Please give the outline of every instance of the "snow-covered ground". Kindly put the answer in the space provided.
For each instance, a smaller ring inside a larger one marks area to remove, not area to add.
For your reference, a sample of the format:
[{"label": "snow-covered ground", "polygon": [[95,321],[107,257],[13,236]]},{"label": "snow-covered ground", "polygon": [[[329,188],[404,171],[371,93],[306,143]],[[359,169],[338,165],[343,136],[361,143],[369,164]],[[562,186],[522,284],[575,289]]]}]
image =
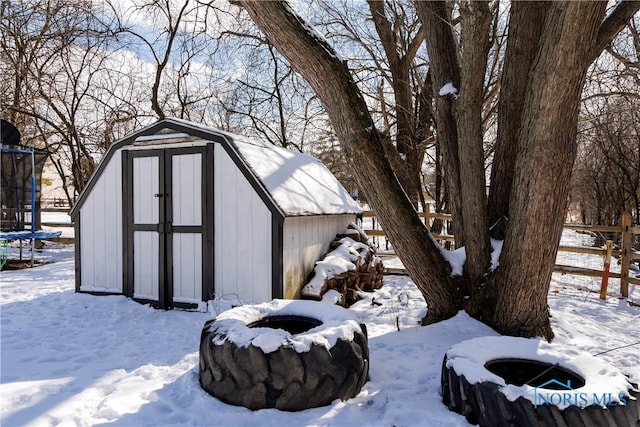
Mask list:
[{"label": "snow-covered ground", "polygon": [[58,231],[62,231],[61,237],[66,237],[70,238],[74,237],[74,229],[71,223],[71,219],[67,212],[41,212],[41,221],[44,223],[50,222],[51,223],[57,223],[64,224],[68,223],[70,226],[61,227],[61,226],[52,227],[50,226],[42,226],[43,230],[51,231],[54,230]]},{"label": "snow-covered ground", "polygon": [[[42,252],[38,258],[49,257],[52,263],[32,269],[0,272],[0,357],[0,426],[93,425],[118,425],[122,426],[159,425],[286,425],[467,426],[464,417],[449,411],[440,401],[440,372],[443,355],[452,345],[471,338],[496,335],[491,329],[462,313],[447,321],[426,327],[416,325],[426,311],[426,307],[415,286],[406,276],[387,276],[383,287],[351,308],[367,323],[371,355],[370,378],[359,395],[346,402],[335,401],[329,406],[291,413],[270,409],[255,411],[224,404],[204,392],[198,385],[198,349],[201,327],[213,314],[178,310],[162,311],[138,304],[121,296],[95,296],[74,293],[73,248],[62,246]],[[640,307],[630,307],[624,299],[617,298],[617,285],[610,285],[610,296],[605,302],[598,299],[599,280],[554,275],[549,297],[556,343],[595,354],[625,346],[599,356],[619,368],[636,382],[640,381],[640,345],[628,346],[640,342]],[[631,286],[632,299],[640,302],[640,289]],[[226,308],[222,304],[211,307],[212,313]]]}]

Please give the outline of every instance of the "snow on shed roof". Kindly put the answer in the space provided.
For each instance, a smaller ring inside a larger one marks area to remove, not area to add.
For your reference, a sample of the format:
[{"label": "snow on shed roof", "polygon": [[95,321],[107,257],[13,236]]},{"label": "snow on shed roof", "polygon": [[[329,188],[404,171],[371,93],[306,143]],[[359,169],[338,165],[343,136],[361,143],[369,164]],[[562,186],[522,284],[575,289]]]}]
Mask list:
[{"label": "snow on shed roof", "polygon": [[314,157],[264,143],[249,143],[245,138],[241,139],[234,138],[234,142],[240,154],[252,170],[263,183],[276,202],[287,215],[361,213],[361,209],[335,177],[324,164]]},{"label": "snow on shed roof", "polygon": [[207,127],[202,125],[177,119],[170,119],[222,135],[233,144],[246,164],[263,184],[275,202],[287,216],[352,213],[359,213],[363,211],[336,178],[322,162],[316,158],[302,153],[296,152],[261,141]]}]

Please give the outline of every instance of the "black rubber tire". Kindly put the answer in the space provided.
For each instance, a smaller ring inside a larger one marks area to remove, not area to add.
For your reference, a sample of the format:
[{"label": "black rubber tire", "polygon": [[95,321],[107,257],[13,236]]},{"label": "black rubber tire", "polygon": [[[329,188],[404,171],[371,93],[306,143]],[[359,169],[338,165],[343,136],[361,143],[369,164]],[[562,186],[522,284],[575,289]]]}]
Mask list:
[{"label": "black rubber tire", "polygon": [[210,394],[226,403],[243,406],[253,410],[265,408],[275,408],[287,411],[295,411],[327,405],[337,398],[345,400],[357,395],[368,378],[369,362],[368,340],[365,325],[361,324],[359,330],[355,331],[352,340],[338,339],[329,350],[323,345],[313,343],[309,351],[299,353],[295,351],[292,345],[285,343],[275,351],[266,353],[259,347],[253,345],[239,346],[220,334],[213,319],[205,324],[201,334],[199,378],[201,387]]},{"label": "black rubber tire", "polygon": [[[472,424],[477,424],[483,427],[504,427],[508,426],[521,427],[627,427],[640,426],[640,407],[639,394],[636,387],[628,392],[636,400],[628,399],[626,405],[612,406],[605,408],[595,405],[585,407],[569,406],[564,409],[551,405],[544,404],[535,406],[531,401],[523,397],[519,397],[514,401],[509,401],[500,390],[500,386],[492,382],[481,382],[471,385],[463,375],[458,375],[452,367],[447,367],[448,358],[446,353],[442,364],[441,380],[441,390],[443,402],[449,409],[462,415]],[[478,366],[477,369],[484,369],[484,366]]]}]

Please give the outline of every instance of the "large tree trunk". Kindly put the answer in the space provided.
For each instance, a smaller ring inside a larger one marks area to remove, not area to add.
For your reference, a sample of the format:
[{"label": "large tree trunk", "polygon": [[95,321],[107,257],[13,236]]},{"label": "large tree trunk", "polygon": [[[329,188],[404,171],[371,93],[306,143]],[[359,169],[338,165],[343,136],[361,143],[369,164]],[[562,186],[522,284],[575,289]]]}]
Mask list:
[{"label": "large tree trunk", "polygon": [[485,189],[484,154],[482,120],[483,90],[489,43],[489,33],[492,17],[487,1],[473,1],[461,5],[461,53],[460,57],[461,71],[460,94],[455,103],[455,116],[458,124],[457,131],[460,168],[460,192],[463,202],[462,207],[462,215],[465,227],[463,231],[467,258],[464,267],[465,285],[465,295],[471,294],[468,287],[481,281],[489,266],[490,247]]},{"label": "large tree trunk", "polygon": [[[489,225],[498,225],[501,219],[505,225],[510,218],[509,211],[510,194],[512,190],[517,146],[517,139],[521,124],[525,97],[530,80],[529,75],[538,51],[540,38],[545,28],[545,17],[551,2],[537,1],[511,2],[509,26],[509,34],[505,56],[498,110],[498,127],[495,152],[491,172],[489,198]],[[587,63],[592,63],[611,42],[640,7],[639,1],[624,1],[619,3],[599,27],[595,43],[587,53]],[[501,226],[491,231],[494,238],[501,239],[505,238],[505,227]]]},{"label": "large tree trunk", "polygon": [[462,299],[451,284],[449,267],[395,176],[385,156],[383,145],[375,128],[365,102],[346,66],[321,36],[310,30],[286,2],[246,1],[240,2],[260,29],[266,34],[271,42],[288,60],[294,69],[302,75],[313,88],[325,107],[351,166],[358,184],[363,188],[376,190],[367,192],[368,201],[384,225],[387,234],[414,281],[423,294],[428,305],[428,313],[423,322],[428,323],[438,321],[456,315],[461,305]]},{"label": "large tree trunk", "polygon": [[497,225],[502,218],[503,225],[495,228],[492,234],[494,238],[504,239],[506,221],[509,217],[508,207],[513,178],[517,148],[516,144],[528,82],[529,73],[536,55],[547,9],[550,4],[549,2],[524,1],[511,3],[509,23],[509,36],[505,55],[498,108],[498,129],[493,163],[491,171],[489,198],[489,225]]},{"label": "large tree trunk", "polygon": [[509,208],[510,222],[503,248],[499,269],[495,278],[469,300],[468,310],[476,317],[495,328],[498,332],[509,335],[553,337],[548,315],[547,296],[563,225],[571,173],[576,154],[577,116],[581,91],[588,66],[588,53],[594,44],[599,24],[604,16],[606,3],[557,2],[549,5],[537,56],[530,74],[530,81],[524,103],[522,122],[518,136],[518,148]]}]

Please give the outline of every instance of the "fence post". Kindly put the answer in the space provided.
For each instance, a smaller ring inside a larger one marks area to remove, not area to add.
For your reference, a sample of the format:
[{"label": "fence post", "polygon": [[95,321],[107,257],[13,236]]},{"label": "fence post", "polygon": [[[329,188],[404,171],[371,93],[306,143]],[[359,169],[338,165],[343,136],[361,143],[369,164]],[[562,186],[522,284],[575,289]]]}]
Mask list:
[{"label": "fence post", "polygon": [[606,240],[606,252],[604,262],[604,268],[602,276],[600,295],[600,300],[606,300],[608,284],[610,269],[610,265],[612,254],[613,242],[610,240]]},{"label": "fence post", "polygon": [[429,203],[425,203],[424,206],[424,211],[423,213],[424,217],[425,225],[430,231],[430,205]]},{"label": "fence post", "polygon": [[631,256],[631,220],[632,220],[630,212],[623,212],[621,220],[622,227],[621,246],[621,267],[620,290],[623,297],[628,297],[629,293],[629,275]]}]

